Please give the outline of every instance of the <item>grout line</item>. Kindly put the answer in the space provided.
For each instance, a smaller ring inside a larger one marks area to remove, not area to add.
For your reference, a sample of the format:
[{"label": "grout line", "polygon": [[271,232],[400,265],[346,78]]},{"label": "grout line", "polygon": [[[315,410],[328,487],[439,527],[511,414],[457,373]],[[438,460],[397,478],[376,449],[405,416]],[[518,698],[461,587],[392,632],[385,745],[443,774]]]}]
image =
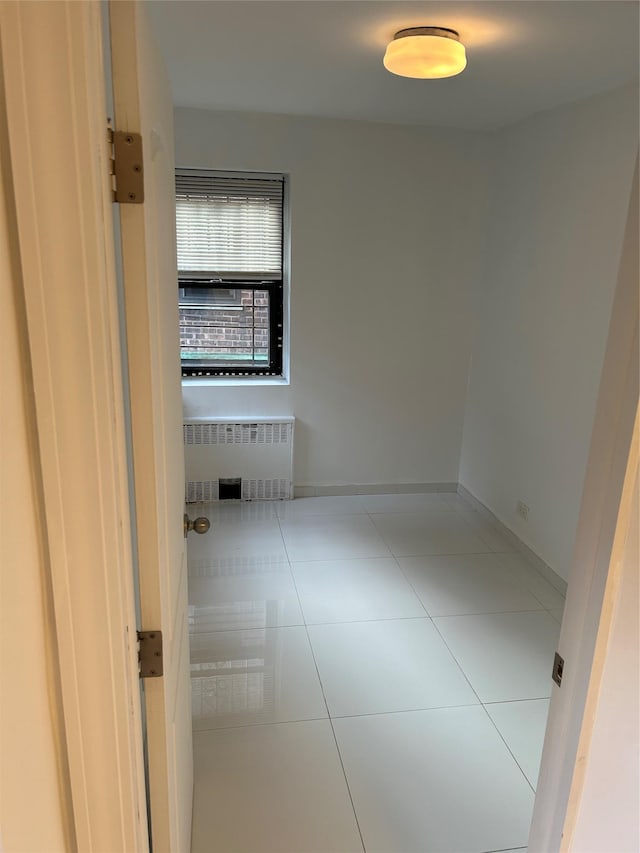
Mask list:
[{"label": "grout line", "polygon": [[433,614],[432,619],[440,619],[473,616],[485,616],[513,614],[528,613],[540,613],[545,612],[545,608],[541,607],[534,609],[529,608],[525,609],[507,610],[487,610],[471,612],[440,614]]},{"label": "grout line", "polygon": [[482,611],[442,614],[430,614],[415,589],[407,578],[407,582],[416,596],[424,611],[424,615],[380,617],[353,619],[345,619],[315,622],[304,620],[304,611],[298,594],[298,599],[303,618],[303,622],[298,622],[275,625],[263,625],[265,624],[213,628],[202,630],[190,629],[190,637],[202,637],[207,635],[245,631],[272,630],[306,627],[321,627],[327,625],[339,625],[428,619],[432,621],[438,619],[461,618],[474,616],[489,616],[528,613],[549,613],[556,624],[560,624],[549,609],[542,607],[537,609],[515,610]]},{"label": "grout line", "polygon": [[[481,611],[477,613],[445,614],[432,614],[427,608],[419,593],[418,593],[409,577],[405,572],[400,562],[400,558],[394,557],[397,564],[405,579],[412,589],[425,610],[428,616],[433,620],[437,618],[447,618],[459,616],[494,615],[500,613],[538,612],[540,612],[540,608],[534,611],[529,610],[489,611]],[[457,555],[460,556],[480,556],[478,555]],[[543,608],[542,602],[539,602]],[[535,599],[537,597],[531,596]]]},{"label": "grout line", "polygon": [[538,614],[546,612],[545,608],[542,607],[537,609],[512,610],[498,611],[483,611],[475,613],[450,614],[446,615],[436,615],[432,617],[433,620],[440,619],[451,619],[469,616],[493,616],[498,615],[521,614],[527,613]]},{"label": "grout line", "polygon": [[[546,612],[554,618],[554,622],[559,623],[548,610],[541,608],[534,610],[510,610],[469,612],[454,614],[435,614],[431,616],[418,596],[419,602],[425,611],[424,615],[384,617],[374,617],[366,619],[347,619],[321,622],[307,621],[278,625],[252,625],[237,627],[228,627],[214,628],[202,631],[190,630],[190,637],[194,638],[217,634],[247,631],[268,631],[293,628],[333,626],[340,625],[365,624],[376,622],[395,622],[399,621],[449,619],[482,616],[488,616],[531,613],[541,613]],[[304,611],[301,605],[301,610],[304,618]]]},{"label": "grout line", "polygon": [[545,608],[547,613],[549,613],[549,614],[554,621],[561,627],[563,619],[564,615],[564,611],[562,614],[561,618],[559,619],[554,615],[553,610],[559,610],[557,609],[563,610],[563,608]]},{"label": "grout line", "polygon": [[310,622],[306,623],[308,627],[317,627],[343,625],[366,624],[378,622],[417,621],[432,621],[426,610],[424,615],[410,616],[386,617],[375,617],[367,619],[344,620],[328,622]]},{"label": "grout line", "polygon": [[393,558],[401,573],[407,583],[412,590],[417,599],[420,603],[428,617],[432,620],[432,617],[421,597],[418,593],[413,584],[404,570],[400,563],[400,559],[394,555]]},{"label": "grout line", "polygon": [[289,516],[283,516],[277,515],[278,520],[284,522],[295,522],[316,519],[322,519],[352,517],[360,517],[368,514],[365,510],[357,511],[343,511],[336,510],[335,512],[331,512],[300,514],[293,514]]},{"label": "grout line", "polygon": [[[560,595],[561,595],[534,567],[530,565],[528,561],[522,555],[517,552],[496,552],[501,556],[507,556],[510,554],[514,554],[522,559],[525,564],[523,569],[524,573],[530,577],[532,572],[534,572],[552,589]],[[538,601],[546,611],[551,609],[547,607],[541,599],[541,597],[534,592],[521,580],[517,578],[513,578],[518,581],[524,589]],[[504,569],[509,569],[509,566],[499,561]]]},{"label": "grout line", "polygon": [[[307,622],[308,627],[321,627],[325,625],[364,624],[376,622],[419,621],[431,621],[431,617],[425,610],[424,614],[409,616],[374,617],[366,619],[337,620],[329,622]],[[421,606],[424,607],[420,601]]]},{"label": "grout line", "polygon": [[347,714],[336,714],[331,717],[332,720],[354,719],[385,716],[393,716],[401,714],[428,713],[434,711],[443,711],[467,708],[479,708],[483,704],[479,702],[471,704],[467,703],[461,704],[406,708],[383,711],[374,711],[365,713]]},{"label": "grout line", "polygon": [[[491,546],[488,541],[488,536],[485,538],[477,527],[472,522],[470,519],[466,518],[463,512],[457,506],[454,510],[463,522],[465,526],[469,528],[473,533],[476,536],[488,547],[491,553],[503,553]],[[507,554],[511,552],[503,552]]]},{"label": "grout line", "polygon": [[524,771],[511,748],[500,730],[488,711],[484,703],[482,706],[483,710],[498,734],[523,776],[535,796],[536,790]]},{"label": "grout line", "polygon": [[369,556],[351,557],[325,557],[305,560],[297,559],[291,560],[292,563],[307,563],[328,562],[336,560],[375,559],[388,559],[389,557],[400,558],[427,557],[436,557],[457,556],[461,557],[474,556],[488,556],[497,555],[502,552],[487,551],[473,552],[461,551],[449,552],[398,554],[393,553],[376,527],[376,532],[378,536],[389,550],[389,554],[377,554]]},{"label": "grout line", "polygon": [[329,722],[332,732],[338,756],[342,770],[350,802],[352,807],[354,818],[361,842],[363,853],[366,853],[366,849],[363,836],[355,806],[351,790],[347,776],[342,755],[339,746],[334,727],[332,718],[329,716]]},{"label": "grout line", "polygon": [[284,725],[311,722],[325,722],[333,720],[354,719],[385,716],[395,716],[401,714],[430,713],[429,712],[454,710],[466,708],[477,709],[483,707],[486,711],[486,705],[516,704],[520,702],[537,701],[548,701],[549,697],[539,697],[532,699],[507,700],[503,702],[465,704],[419,707],[354,714],[338,714],[322,717],[310,717],[281,720],[265,720],[193,729],[193,734],[215,731],[226,731],[231,729],[261,727],[275,725]]},{"label": "grout line", "polygon": [[338,561],[352,563],[350,562],[375,561],[388,561],[395,558],[392,554],[386,555],[369,557],[365,556],[341,557],[325,558],[321,560],[291,560],[291,565],[296,565],[299,563],[310,563],[327,562],[332,563]]},{"label": "grout line", "polygon": [[[495,723],[489,714],[479,695],[469,680],[461,665],[458,661],[442,634],[439,630],[437,625],[434,620],[434,625],[448,650],[460,669],[472,690],[477,697],[484,712],[489,719],[519,769],[528,785],[532,789],[535,797],[535,790],[523,770]],[[538,611],[530,611],[533,612],[540,612]]]},{"label": "grout line", "polygon": [[[327,713],[328,718],[346,786],[353,813],[354,818],[360,839],[363,853],[366,853],[363,835],[357,815],[353,798],[346,772],[342,755],[339,746],[325,693],[324,685],[321,677],[315,654],[309,633],[308,627],[305,622],[305,631],[307,636],[307,640],[314,664],[317,676]],[[297,586],[295,575],[292,570],[293,581],[301,610],[304,619],[304,613]],[[285,551],[288,553],[285,541]]]},{"label": "grout line", "polygon": [[521,702],[542,701],[550,701],[552,695],[550,694],[546,696],[537,696],[520,698],[516,699],[500,700],[482,703],[485,707],[489,706],[507,704],[516,704]]},{"label": "grout line", "polygon": [[483,851],[483,853],[517,853],[517,851],[527,851],[527,847],[519,847],[515,848],[503,848],[496,850],[487,851]]},{"label": "grout line", "polygon": [[[278,523],[289,567],[289,569],[299,608],[303,621],[303,626],[305,630],[310,648],[311,646],[311,642],[308,634],[306,618],[295,575],[292,566],[292,564],[284,535],[281,526],[281,520],[278,516]],[[312,655],[313,657],[313,651],[311,648]],[[314,664],[315,662],[315,656],[314,658]],[[320,679],[318,673],[318,679]],[[323,693],[323,699],[324,697],[324,691]],[[327,715],[328,713],[328,707],[327,709]],[[317,672],[317,665],[316,670]],[[325,704],[326,706],[326,699]]]},{"label": "grout line", "polygon": [[462,666],[452,651],[439,630],[437,624],[432,619],[434,627],[452,658],[458,668],[474,694],[478,700],[479,704],[482,704],[482,700],[472,684]]}]

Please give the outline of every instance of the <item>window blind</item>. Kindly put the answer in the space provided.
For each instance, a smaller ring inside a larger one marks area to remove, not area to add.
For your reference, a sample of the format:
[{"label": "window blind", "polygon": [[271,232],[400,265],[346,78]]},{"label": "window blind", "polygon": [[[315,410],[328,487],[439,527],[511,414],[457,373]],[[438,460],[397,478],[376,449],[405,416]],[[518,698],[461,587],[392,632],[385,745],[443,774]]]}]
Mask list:
[{"label": "window blind", "polygon": [[178,269],[180,277],[207,278],[238,280],[278,280],[282,278],[283,198],[284,182],[282,176],[257,177],[205,175],[183,172],[176,174],[176,220]]}]

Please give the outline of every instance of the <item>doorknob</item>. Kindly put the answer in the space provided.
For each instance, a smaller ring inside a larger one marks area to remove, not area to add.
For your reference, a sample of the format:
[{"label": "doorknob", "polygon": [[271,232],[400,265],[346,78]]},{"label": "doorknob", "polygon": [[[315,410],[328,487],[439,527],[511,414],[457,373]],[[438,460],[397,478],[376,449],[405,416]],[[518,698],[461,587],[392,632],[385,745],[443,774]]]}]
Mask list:
[{"label": "doorknob", "polygon": [[210,520],[204,517],[199,517],[194,520],[190,519],[187,514],[184,514],[183,519],[183,525],[184,535],[185,539],[189,532],[194,531],[199,534],[205,534],[210,528]]}]

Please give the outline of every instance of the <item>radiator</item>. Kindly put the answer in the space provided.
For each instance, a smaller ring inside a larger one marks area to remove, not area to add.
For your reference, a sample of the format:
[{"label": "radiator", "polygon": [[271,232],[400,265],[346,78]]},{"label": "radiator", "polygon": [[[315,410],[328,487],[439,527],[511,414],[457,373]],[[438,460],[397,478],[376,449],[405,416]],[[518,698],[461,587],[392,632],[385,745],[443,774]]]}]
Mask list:
[{"label": "radiator", "polygon": [[233,419],[190,419],[185,421],[183,427],[184,434],[187,502],[213,502],[225,497],[238,497],[243,500],[287,500],[293,498],[293,477],[292,473],[294,422],[293,416],[265,420]]}]

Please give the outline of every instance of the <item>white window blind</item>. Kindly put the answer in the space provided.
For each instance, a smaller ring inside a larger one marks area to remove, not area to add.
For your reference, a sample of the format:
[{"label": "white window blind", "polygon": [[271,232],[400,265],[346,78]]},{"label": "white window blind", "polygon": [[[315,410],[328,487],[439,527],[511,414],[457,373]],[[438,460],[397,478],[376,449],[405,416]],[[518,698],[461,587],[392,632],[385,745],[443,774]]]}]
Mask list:
[{"label": "white window blind", "polygon": [[283,180],[282,176],[266,177],[225,176],[196,174],[185,171],[176,173],[176,217],[178,270],[181,278],[187,277],[200,278],[209,277],[233,280],[277,280],[282,278],[283,200]]}]

